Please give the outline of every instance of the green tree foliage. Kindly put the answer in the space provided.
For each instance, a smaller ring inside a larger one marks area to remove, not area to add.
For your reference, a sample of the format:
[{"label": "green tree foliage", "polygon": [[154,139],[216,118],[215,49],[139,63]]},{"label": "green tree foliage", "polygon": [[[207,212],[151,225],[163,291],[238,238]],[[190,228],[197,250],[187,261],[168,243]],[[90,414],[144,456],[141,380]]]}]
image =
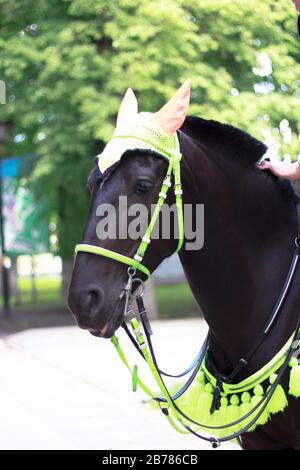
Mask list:
[{"label": "green tree foliage", "polygon": [[[289,0],[178,0],[65,0],[0,0],[0,78],[7,83],[7,104],[1,107],[1,119],[12,121],[12,137],[6,151],[15,154],[34,153],[37,157],[35,168],[29,180],[38,197],[46,196],[49,202],[49,210],[58,220],[60,254],[65,258],[71,258],[74,244],[79,240],[88,205],[86,178],[93,165],[93,158],[111,135],[121,97],[127,87],[132,87],[139,97],[140,109],[154,111],[166,101],[185,78],[192,77],[193,83],[191,113],[220,120],[240,127],[261,139],[267,136],[282,144],[281,154],[288,152],[295,157],[298,151],[300,74],[299,55],[299,41],[296,34],[296,14]],[[283,119],[288,120],[283,127],[292,131],[292,138],[285,137],[284,144],[279,129]]]}]

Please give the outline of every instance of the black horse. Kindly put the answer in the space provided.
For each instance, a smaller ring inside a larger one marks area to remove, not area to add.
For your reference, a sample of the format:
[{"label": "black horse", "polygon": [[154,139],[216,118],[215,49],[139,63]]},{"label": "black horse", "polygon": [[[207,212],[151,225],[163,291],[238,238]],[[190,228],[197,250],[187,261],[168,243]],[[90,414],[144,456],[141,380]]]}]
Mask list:
[{"label": "black horse", "polygon": [[[196,251],[188,251],[183,247],[179,254],[188,282],[210,328],[209,344],[212,357],[219,371],[228,374],[244,352],[250,348],[266,323],[284,283],[295,248],[296,218],[295,203],[299,200],[290,184],[258,169],[256,165],[266,151],[265,145],[239,129],[213,121],[209,121],[195,117],[187,117],[178,134],[183,157],[181,165],[184,203],[203,203],[205,207],[205,241],[203,249]],[[104,202],[115,204],[119,195],[127,195],[129,205],[140,201],[148,206],[155,204],[167,167],[165,160],[147,152],[137,151],[128,153],[103,182],[98,167],[91,172],[88,182],[91,195],[91,206],[83,237],[83,243],[101,246],[132,257],[140,241],[128,239],[99,241],[96,235],[96,208]],[[75,263],[69,294],[69,305],[80,327],[107,338],[112,336],[123,320],[123,304],[117,301],[127,279],[127,267],[119,263],[87,253],[79,253]],[[284,412],[273,416],[271,421],[242,436],[244,449],[265,449],[300,450],[300,401],[288,396],[289,405]],[[255,372],[271,359],[285,343],[294,331],[299,314],[300,294],[299,288],[300,274],[298,270],[280,315],[266,339],[237,378],[241,380]],[[152,271],[167,257],[175,251],[177,243],[171,236],[171,240],[152,240],[143,262]],[[174,203],[174,193],[170,190],[166,203],[170,205]]]}]

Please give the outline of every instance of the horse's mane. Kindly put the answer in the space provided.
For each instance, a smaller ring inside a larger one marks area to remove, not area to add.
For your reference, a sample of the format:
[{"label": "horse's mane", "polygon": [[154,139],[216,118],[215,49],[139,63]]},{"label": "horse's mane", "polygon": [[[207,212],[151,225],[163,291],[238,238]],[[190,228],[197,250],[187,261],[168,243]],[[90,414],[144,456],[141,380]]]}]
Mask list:
[{"label": "horse's mane", "polygon": [[[180,129],[185,133],[201,145],[208,148],[214,149],[219,156],[236,162],[244,167],[251,169],[255,168],[256,163],[261,159],[268,149],[265,144],[247,133],[230,125],[211,120],[206,120],[202,118],[194,116],[188,116]],[[282,192],[283,196],[293,203],[299,202],[299,197],[296,193],[292,185],[289,181],[280,179],[275,176],[269,171],[259,171],[266,181],[272,179],[277,188]]]}]

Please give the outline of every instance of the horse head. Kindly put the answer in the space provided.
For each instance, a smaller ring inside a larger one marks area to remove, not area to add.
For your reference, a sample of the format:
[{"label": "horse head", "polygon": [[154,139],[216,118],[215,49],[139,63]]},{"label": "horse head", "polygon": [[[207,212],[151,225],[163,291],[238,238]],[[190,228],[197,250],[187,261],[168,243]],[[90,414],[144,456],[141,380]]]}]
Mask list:
[{"label": "horse head", "polygon": [[[99,156],[96,167],[91,172],[88,181],[88,185],[91,197],[90,208],[81,244],[82,251],[78,252],[75,262],[69,291],[68,304],[80,327],[86,329],[98,336],[111,337],[123,321],[125,298],[121,296],[127,277],[128,266],[112,258],[95,256],[95,247],[133,259],[140,245],[151,219],[153,208],[156,204],[170,164],[170,160],[179,156],[178,140],[176,132],[184,122],[189,104],[191,83],[188,79],[177,91],[173,97],[156,113],[138,113],[136,97],[131,89],[127,90],[119,109],[115,131],[112,138]],[[174,237],[174,230],[170,230],[170,236],[160,240],[156,239],[151,242],[151,247],[145,251],[142,264],[137,263],[136,276],[145,279],[162,261],[176,250],[177,241]],[[163,203],[171,207],[175,199],[174,193],[166,188],[166,199]],[[87,247],[93,247],[91,252],[86,252]],[[140,215],[138,222],[135,217],[139,211]]]}]

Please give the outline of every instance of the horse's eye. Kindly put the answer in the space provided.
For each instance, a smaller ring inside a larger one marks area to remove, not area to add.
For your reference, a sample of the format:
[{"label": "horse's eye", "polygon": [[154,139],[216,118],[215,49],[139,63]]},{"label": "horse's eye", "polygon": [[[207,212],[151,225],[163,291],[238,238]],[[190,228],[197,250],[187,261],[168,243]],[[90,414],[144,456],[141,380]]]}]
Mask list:
[{"label": "horse's eye", "polygon": [[135,189],[135,193],[137,194],[141,194],[146,192],[152,188],[153,186],[152,182],[144,179],[145,180],[139,180],[136,185]]}]

